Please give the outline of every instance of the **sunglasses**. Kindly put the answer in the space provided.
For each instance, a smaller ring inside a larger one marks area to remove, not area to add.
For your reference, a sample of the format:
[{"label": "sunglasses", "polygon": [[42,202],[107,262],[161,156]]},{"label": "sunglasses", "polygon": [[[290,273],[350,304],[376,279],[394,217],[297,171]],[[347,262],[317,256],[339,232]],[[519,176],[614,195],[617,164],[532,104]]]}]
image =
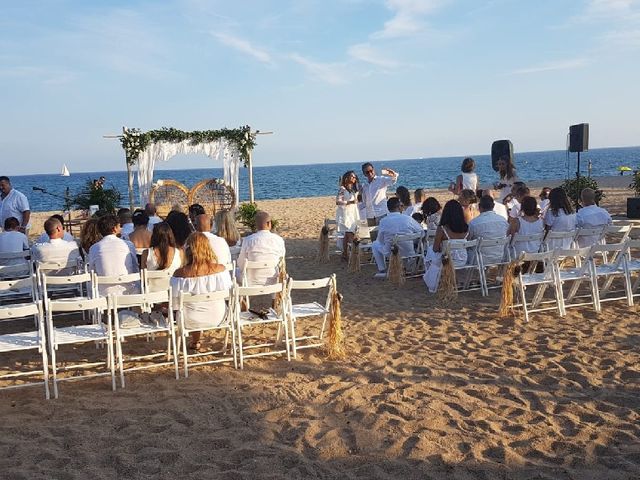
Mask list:
[{"label": "sunglasses", "polygon": [[365,173],[364,171],[365,175],[373,174],[374,172],[374,170],[372,169],[368,169],[370,170],[366,170]]}]

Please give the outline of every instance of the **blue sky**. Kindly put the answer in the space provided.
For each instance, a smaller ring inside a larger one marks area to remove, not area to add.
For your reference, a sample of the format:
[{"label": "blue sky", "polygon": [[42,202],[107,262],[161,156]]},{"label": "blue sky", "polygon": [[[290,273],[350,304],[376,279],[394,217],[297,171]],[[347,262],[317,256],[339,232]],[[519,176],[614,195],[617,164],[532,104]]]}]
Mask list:
[{"label": "blue sky", "polygon": [[[569,124],[590,122],[590,147],[640,145],[640,0],[260,0],[168,0],[164,1],[0,0],[0,88],[3,92],[0,142],[1,174],[55,173],[65,161],[72,172],[123,169],[124,160],[118,141],[102,139],[103,134],[118,133],[123,125],[148,130],[168,125],[188,131],[248,125],[261,130],[274,130],[274,135],[259,137],[254,160],[259,165],[355,161],[489,153],[492,140],[510,137],[517,151],[563,149]],[[205,157],[190,157],[167,163],[167,168],[209,166]]]}]

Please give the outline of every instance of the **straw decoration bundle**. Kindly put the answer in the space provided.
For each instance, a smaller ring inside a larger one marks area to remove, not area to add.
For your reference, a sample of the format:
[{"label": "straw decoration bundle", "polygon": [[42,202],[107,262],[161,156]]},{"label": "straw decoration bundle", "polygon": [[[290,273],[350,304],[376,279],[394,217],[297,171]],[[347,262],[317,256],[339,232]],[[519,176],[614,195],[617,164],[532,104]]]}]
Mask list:
[{"label": "straw decoration bundle", "polygon": [[324,263],[329,261],[329,230],[326,225],[321,228],[319,239],[319,250],[317,258],[317,263]]},{"label": "straw decoration bundle", "polygon": [[498,316],[500,318],[504,318],[508,317],[513,308],[514,296],[514,282],[515,278],[519,273],[521,266],[519,261],[513,261],[508,264],[505,271],[501,293],[501,298]]},{"label": "straw decoration bundle", "polygon": [[360,255],[360,247],[359,249],[360,239],[355,238],[352,243],[352,247],[348,265],[348,271],[352,273],[361,272]]},{"label": "straw decoration bundle", "polygon": [[343,343],[344,337],[342,329],[341,306],[342,296],[337,290],[337,284],[335,274],[332,278],[332,288],[329,316],[329,324],[328,341],[326,347],[327,358],[331,360],[337,360],[345,357],[345,352]]},{"label": "straw decoration bundle", "polygon": [[[278,283],[280,283],[284,286],[286,282],[287,277],[285,261],[283,257],[278,267],[279,272],[278,275]],[[282,314],[283,302],[283,292],[276,292],[274,300],[274,309],[278,314]]]},{"label": "straw decoration bundle", "polygon": [[389,280],[393,283],[399,286],[403,285],[405,282],[405,275],[403,266],[403,262],[401,258],[399,253],[399,249],[398,245],[393,245],[391,249],[391,254],[389,262]]},{"label": "straw decoration bundle", "polygon": [[437,292],[438,299],[442,302],[446,303],[451,302],[456,300],[458,295],[457,288],[457,282],[453,263],[448,252],[445,252],[442,256],[442,270]]}]

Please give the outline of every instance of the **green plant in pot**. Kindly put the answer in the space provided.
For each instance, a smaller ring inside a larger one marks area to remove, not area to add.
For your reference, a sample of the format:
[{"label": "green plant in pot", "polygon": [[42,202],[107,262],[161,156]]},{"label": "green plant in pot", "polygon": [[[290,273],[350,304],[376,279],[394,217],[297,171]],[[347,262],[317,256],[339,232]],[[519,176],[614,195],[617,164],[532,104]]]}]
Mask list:
[{"label": "green plant in pot", "polygon": [[576,208],[580,208],[580,195],[583,189],[590,188],[596,192],[596,204],[600,204],[601,200],[606,196],[603,191],[599,189],[597,182],[593,178],[580,176],[582,177],[569,179],[564,181],[561,186]]},{"label": "green plant in pot", "polygon": [[99,209],[108,213],[114,213],[121,200],[121,195],[119,191],[114,188],[104,188],[103,183],[98,183],[94,180],[86,180],[85,186],[81,192],[73,198],[73,205],[82,209],[89,209],[91,205],[98,205]]},{"label": "green plant in pot", "polygon": [[[239,222],[243,225],[251,230],[251,232],[256,232],[256,225],[255,218],[256,214],[259,210],[256,203],[244,203],[239,206],[236,216]],[[272,227],[272,231],[277,231],[278,225],[279,223],[277,219],[272,219],[271,222]]]},{"label": "green plant in pot", "polygon": [[627,198],[627,217],[635,219],[640,218],[640,170],[635,170],[633,174],[631,183],[629,184],[628,188],[634,192],[635,197],[631,197]]}]

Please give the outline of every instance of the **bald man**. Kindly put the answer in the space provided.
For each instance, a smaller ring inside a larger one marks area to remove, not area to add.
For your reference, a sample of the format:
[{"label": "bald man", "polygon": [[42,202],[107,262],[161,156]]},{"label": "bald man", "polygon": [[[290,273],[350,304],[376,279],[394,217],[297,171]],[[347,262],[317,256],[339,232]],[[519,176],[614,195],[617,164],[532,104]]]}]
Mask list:
[{"label": "bald man", "polygon": [[[578,210],[576,214],[576,228],[597,228],[606,226],[612,224],[612,219],[607,210],[596,205],[596,191],[590,188],[584,188],[581,193],[581,203],[583,207]],[[591,246],[599,241],[601,237],[597,236],[582,236],[578,237],[577,241],[580,248]]]},{"label": "bald man", "polygon": [[66,240],[64,236],[65,232],[62,224],[57,217],[50,217],[44,224],[45,233],[49,236],[47,241],[34,244],[31,250],[33,259],[39,262],[48,263],[57,263],[69,265],[71,266],[64,269],[47,272],[47,274],[54,275],[66,275],[74,273],[81,257],[77,243],[73,240]]},{"label": "bald man", "polygon": [[[238,259],[238,268],[240,275],[240,279],[242,282],[242,270],[247,261],[276,261],[285,256],[285,244],[283,239],[278,235],[271,232],[271,219],[268,213],[263,211],[258,211],[255,216],[257,231],[243,240],[240,253]],[[250,285],[268,285],[277,283],[278,271],[277,269],[257,269],[250,272],[246,282]]]},{"label": "bald man", "polygon": [[200,214],[195,217],[194,224],[197,231],[203,233],[208,239],[212,249],[216,256],[219,264],[227,264],[232,262],[230,249],[226,241],[222,238],[216,235],[211,232],[212,224],[212,217],[207,214]]}]

